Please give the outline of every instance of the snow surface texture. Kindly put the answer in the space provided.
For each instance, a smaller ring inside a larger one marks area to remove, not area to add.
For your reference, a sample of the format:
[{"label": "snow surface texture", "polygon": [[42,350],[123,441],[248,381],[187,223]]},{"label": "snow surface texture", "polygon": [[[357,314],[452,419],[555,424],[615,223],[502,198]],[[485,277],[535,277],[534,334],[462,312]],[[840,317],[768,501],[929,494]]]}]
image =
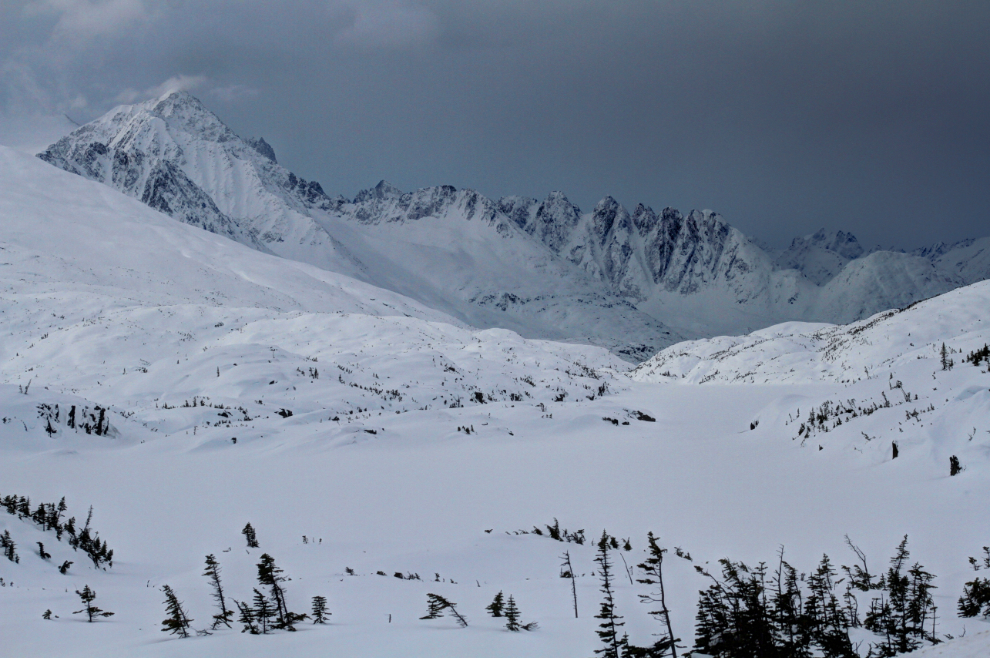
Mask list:
[{"label": "snow surface texture", "polygon": [[990,238],[910,253],[865,251],[852,234],[820,232],[794,240],[789,249],[774,257],[711,210],[682,213],[669,207],[658,213],[641,203],[631,212],[609,196],[584,213],[558,191],[541,201],[516,196],[494,201],[474,192],[441,185],[406,194],[385,182],[350,199],[328,197],[319,184],[301,179],[277,164],[274,151],[264,140],[241,140],[198,100],[182,92],[138,105],[120,107],[54,144],[40,156],[54,165],[110,185],[170,215],[260,249],[336,271],[406,295],[478,327],[503,327],[526,336],[600,344],[629,360],[639,362],[681,338],[745,332],[787,320],[850,322],[984,279],[990,274]]},{"label": "snow surface texture", "polygon": [[[18,546],[19,564],[0,557],[0,655],[274,656],[590,656],[597,645],[598,588],[591,543],[579,546],[516,531],[559,520],[566,528],[631,538],[633,552],[618,551],[616,605],[634,644],[645,645],[658,629],[636,597],[649,589],[623,578],[621,554],[631,567],[640,561],[648,529],[672,550],[664,569],[675,632],[690,646],[698,591],[708,584],[692,567],[726,556],[752,564],[772,560],[781,543],[791,564],[808,571],[826,551],[836,564],[852,564],[842,536],[849,534],[879,571],[905,533],[913,556],[938,577],[939,633],[966,636],[917,655],[979,657],[990,652],[986,621],[955,619],[955,601],[972,572],[966,560],[988,542],[985,514],[990,498],[990,373],[961,361],[962,353],[988,341],[990,289],[983,283],[848,327],[790,324],[746,337],[675,345],[629,377],[624,363],[600,347],[527,340],[505,330],[478,331],[408,298],[312,266],[274,257],[168,218],[109,188],[0,147],[0,494],[56,502],[63,496],[79,522],[94,505],[93,525],[114,550],[114,566],[104,571],[37,526],[0,510],[0,532],[8,530]],[[288,607],[304,613],[315,594],[328,597],[331,624],[258,637],[230,630],[184,640],[160,633],[165,583],[176,591],[197,628],[207,627],[213,610],[202,562],[208,552],[218,557],[229,597],[249,601],[262,551],[285,569]],[[537,632],[511,633],[483,610],[499,590],[512,595]],[[428,591],[454,600],[471,625],[460,629],[448,618],[423,622]],[[96,604],[116,615],[89,625],[80,620],[77,591],[87,584],[97,592]],[[578,620],[573,615],[569,581],[559,577],[561,551],[568,548],[577,571]],[[100,414],[109,418],[107,432],[86,432],[77,419]],[[257,529],[260,548],[247,549],[240,531],[248,521]],[[806,416],[827,404],[835,412],[809,429]],[[957,363],[950,372],[939,369],[941,341]],[[957,454],[966,470],[950,478],[947,456]],[[694,561],[674,557],[674,546],[688,551]],[[67,560],[75,562],[64,576],[55,568]]]}]

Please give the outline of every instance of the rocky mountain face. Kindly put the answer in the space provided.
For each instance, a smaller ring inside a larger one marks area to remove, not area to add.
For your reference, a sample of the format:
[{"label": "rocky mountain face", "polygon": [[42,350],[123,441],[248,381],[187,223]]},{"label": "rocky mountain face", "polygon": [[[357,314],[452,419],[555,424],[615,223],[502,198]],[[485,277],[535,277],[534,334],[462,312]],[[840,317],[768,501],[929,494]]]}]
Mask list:
[{"label": "rocky mountain face", "polygon": [[345,274],[412,297],[478,327],[506,327],[529,337],[588,342],[604,346],[630,360],[640,360],[681,338],[745,332],[786,320],[849,322],[891,307],[902,306],[990,276],[990,238],[909,253],[865,250],[851,233],[823,231],[794,240],[786,251],[772,255],[710,210],[660,210],[639,204],[631,212],[611,196],[603,199],[589,212],[583,212],[559,190],[541,200],[523,197],[488,198],[476,191],[440,185],[406,193],[384,181],[350,199],[328,196],[318,183],[300,178],[278,164],[274,150],[264,139],[241,140],[196,98],[180,92],[138,105],[120,107],[58,141],[38,157],[56,166],[111,186],[175,218],[268,252]]}]

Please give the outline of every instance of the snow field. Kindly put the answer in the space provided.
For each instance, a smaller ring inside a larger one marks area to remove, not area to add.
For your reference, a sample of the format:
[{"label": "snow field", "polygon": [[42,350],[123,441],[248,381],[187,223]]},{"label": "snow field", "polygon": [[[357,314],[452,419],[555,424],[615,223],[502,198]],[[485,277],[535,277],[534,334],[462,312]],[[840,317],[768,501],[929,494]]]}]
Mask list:
[{"label": "snow field", "polygon": [[[476,331],[406,298],[301,264],[274,258],[166,218],[120,194],[0,148],[0,425],[0,495],[29,495],[34,503],[65,498],[78,521],[94,506],[93,525],[115,551],[114,568],[99,571],[51,534],[0,510],[0,532],[8,529],[18,544],[19,565],[0,558],[0,655],[591,656],[599,596],[591,543],[603,530],[632,542],[633,552],[614,551],[618,607],[634,644],[646,644],[657,627],[635,597],[649,588],[623,580],[621,554],[630,566],[642,560],[647,530],[670,549],[665,570],[674,631],[691,646],[698,590],[708,585],[692,568],[727,557],[752,564],[773,559],[780,544],[798,570],[810,571],[826,551],[836,564],[851,564],[846,533],[866,552],[872,570],[880,571],[905,533],[913,557],[935,574],[941,633],[966,634],[958,654],[937,646],[930,655],[985,655],[985,621],[955,619],[955,601],[972,572],[966,561],[987,543],[989,375],[960,357],[988,340],[983,325],[990,289],[980,284],[850,328],[789,324],[740,339],[717,339],[675,346],[627,378],[625,364],[600,348],[523,339],[505,330]],[[200,629],[213,613],[202,561],[208,552],[218,557],[229,596],[249,600],[261,552],[269,552],[285,572],[289,608],[307,613],[312,595],[328,597],[331,625],[257,637],[230,630],[182,641],[158,632],[165,613],[160,585],[171,585]],[[509,633],[483,611],[498,590],[515,597],[525,620],[541,624],[534,633]],[[64,417],[71,406],[106,407],[114,431],[105,437],[69,428]],[[427,591],[454,600],[471,625],[461,630],[448,618],[424,622]],[[554,522],[571,530],[584,529],[590,542],[582,546],[514,532]],[[87,584],[98,592],[96,604],[117,614],[92,625],[79,621],[76,590]],[[857,414],[830,411],[812,432],[797,433],[811,409],[855,398]],[[570,550],[578,575],[579,620],[573,618],[568,580],[558,577],[562,550]],[[941,372],[935,345],[954,348],[955,369]],[[247,550],[240,530],[250,521],[262,546]],[[60,407],[50,436],[41,404]],[[948,455],[958,454],[966,471],[949,478]],[[55,569],[65,559],[76,562],[65,576]],[[38,556],[35,541],[43,541],[51,562]],[[395,579],[394,573],[418,573],[422,580]],[[676,546],[691,554],[691,562],[673,555]],[[42,621],[45,608],[60,618]]]}]

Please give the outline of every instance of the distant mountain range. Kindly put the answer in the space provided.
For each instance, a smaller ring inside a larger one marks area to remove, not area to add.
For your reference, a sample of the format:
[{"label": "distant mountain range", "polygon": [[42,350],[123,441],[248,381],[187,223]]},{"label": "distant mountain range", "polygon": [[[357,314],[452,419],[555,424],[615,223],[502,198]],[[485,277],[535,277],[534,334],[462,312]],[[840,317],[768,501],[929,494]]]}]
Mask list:
[{"label": "distant mountain range", "polygon": [[743,333],[787,320],[851,322],[888,308],[896,308],[990,277],[990,237],[906,253],[863,248],[852,234],[840,231],[797,238],[779,254],[763,248],[708,209],[684,214],[669,207],[658,212],[640,203],[631,212],[610,196],[600,201],[591,212],[583,212],[560,192],[551,192],[544,201],[517,196],[493,200],[471,190],[441,186],[405,193],[384,181],[350,199],[328,196],[319,183],[302,179],[278,164],[273,148],[262,139],[242,140],[195,97],[181,91],[142,104],[120,107],[64,137],[38,156],[48,163],[115,188],[179,220],[225,236],[256,249],[342,273],[403,294],[477,327],[505,327],[528,337],[598,344],[629,360],[639,362],[681,339]]}]

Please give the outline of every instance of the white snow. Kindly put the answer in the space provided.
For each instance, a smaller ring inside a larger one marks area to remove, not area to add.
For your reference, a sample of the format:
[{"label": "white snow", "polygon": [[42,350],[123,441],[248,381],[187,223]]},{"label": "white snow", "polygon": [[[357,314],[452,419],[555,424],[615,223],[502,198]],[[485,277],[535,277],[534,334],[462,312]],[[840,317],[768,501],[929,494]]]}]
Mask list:
[{"label": "white snow", "polygon": [[[905,533],[914,558],[938,576],[939,632],[967,636],[917,655],[987,656],[987,622],[954,618],[955,601],[972,572],[966,560],[988,542],[985,514],[990,497],[990,375],[960,358],[988,341],[990,284],[979,284],[847,327],[788,323],[752,334],[674,345],[627,376],[628,366],[602,348],[524,339],[509,330],[478,330],[416,301],[316,267],[268,255],[168,218],[117,192],[12,150],[0,147],[0,472],[0,495],[28,494],[34,502],[67,499],[70,514],[81,520],[93,504],[93,525],[115,551],[113,568],[99,571],[53,535],[0,510],[0,526],[18,542],[19,565],[0,558],[0,655],[271,656],[591,656],[599,596],[590,545],[564,544],[518,530],[548,523],[631,538],[630,566],[641,560],[647,530],[695,559],[667,558],[668,595],[676,633],[691,646],[697,591],[707,585],[692,567],[726,556],[751,563],[772,559],[781,543],[797,568],[808,571],[825,551],[839,564],[851,562],[842,538],[848,533],[880,570]],[[228,630],[183,641],[161,633],[163,583],[173,587],[200,629],[213,613],[202,562],[207,552],[217,556],[230,597],[249,599],[260,554],[268,551],[285,571],[289,606],[305,613],[314,594],[328,597],[332,623],[259,637]],[[646,644],[657,629],[636,597],[645,587],[623,582],[616,602],[634,644]],[[541,624],[533,633],[508,633],[483,608],[499,590],[515,596],[525,619]],[[884,404],[890,405],[797,435],[809,411],[826,403]],[[113,430],[107,437],[68,428],[64,417],[71,406],[106,407]],[[428,591],[450,597],[471,622],[462,630],[447,619],[422,622]],[[97,591],[96,603],[116,616],[88,625],[72,614],[84,583]],[[573,619],[568,581],[559,577],[559,555],[569,548],[577,570],[580,619]],[[945,373],[938,367],[941,342],[954,352],[955,368]],[[250,521],[262,547],[248,550],[239,531]],[[39,405],[60,405],[50,437]],[[957,454],[966,470],[949,478],[948,456]],[[39,540],[53,557],[45,562],[35,550]],[[423,580],[399,580],[393,573],[418,573]],[[657,418],[655,423],[636,420],[636,410]],[[891,441],[898,441],[901,456],[890,459]],[[66,576],[54,566],[75,561]],[[46,608],[60,618],[42,621]]]}]

